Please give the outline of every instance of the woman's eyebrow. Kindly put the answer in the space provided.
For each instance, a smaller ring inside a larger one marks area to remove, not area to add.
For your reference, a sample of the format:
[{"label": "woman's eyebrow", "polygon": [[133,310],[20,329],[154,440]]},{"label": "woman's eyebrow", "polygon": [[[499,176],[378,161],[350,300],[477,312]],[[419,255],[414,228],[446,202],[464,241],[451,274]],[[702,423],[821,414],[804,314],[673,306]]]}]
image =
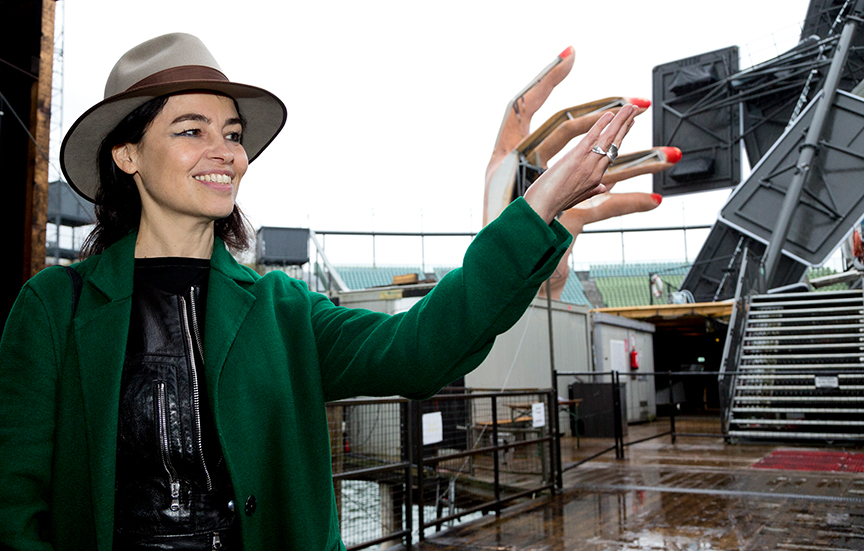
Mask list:
[{"label": "woman's eyebrow", "polygon": [[207,124],[211,123],[210,119],[203,115],[199,114],[192,113],[188,113],[179,116],[174,119],[171,124],[174,124],[186,121],[194,121],[201,122]]},{"label": "woman's eyebrow", "polygon": [[[211,120],[207,117],[201,114],[192,113],[188,113],[179,116],[174,119],[171,124],[176,124],[181,122],[192,121],[201,122],[205,124],[210,124]],[[243,120],[239,117],[235,117],[226,120],[224,126],[239,125],[243,126]]]}]

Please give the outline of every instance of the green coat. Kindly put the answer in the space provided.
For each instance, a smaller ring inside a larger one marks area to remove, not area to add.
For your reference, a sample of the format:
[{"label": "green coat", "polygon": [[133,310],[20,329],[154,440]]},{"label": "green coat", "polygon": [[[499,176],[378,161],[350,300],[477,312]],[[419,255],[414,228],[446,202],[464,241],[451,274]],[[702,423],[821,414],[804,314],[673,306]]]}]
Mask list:
[{"label": "green coat", "polygon": [[[450,273],[410,311],[394,316],[334,306],[325,296],[309,291],[305,284],[277,271],[262,277],[235,262],[219,241],[213,249],[207,301],[204,355],[210,404],[234,486],[245,549],[252,551],[273,549],[342,550],[332,486],[330,452],[325,402],[357,395],[426,397],[478,366],[490,350],[495,337],[516,322],[533,299],[540,284],[551,275],[572,238],[557,222],[547,226],[520,198],[477,236],[465,255],[463,267]],[[131,309],[135,234],[75,266],[85,281],[73,323],[71,282],[62,268],[46,269],[25,284],[7,321],[0,346],[0,549],[110,550],[112,546],[118,396]],[[248,496],[255,496],[258,505],[251,516],[242,511]]]}]

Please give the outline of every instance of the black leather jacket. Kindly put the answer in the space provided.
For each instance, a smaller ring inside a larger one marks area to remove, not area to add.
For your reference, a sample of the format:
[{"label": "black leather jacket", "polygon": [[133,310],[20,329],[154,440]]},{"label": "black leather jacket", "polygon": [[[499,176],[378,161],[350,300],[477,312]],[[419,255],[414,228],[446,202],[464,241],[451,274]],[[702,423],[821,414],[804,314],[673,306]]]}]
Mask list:
[{"label": "black leather jacket", "polygon": [[198,287],[191,287],[185,296],[170,294],[136,281],[125,361],[122,374],[118,432],[115,508],[115,549],[239,549],[239,530],[234,507],[232,486],[206,400],[202,348],[197,307]]}]

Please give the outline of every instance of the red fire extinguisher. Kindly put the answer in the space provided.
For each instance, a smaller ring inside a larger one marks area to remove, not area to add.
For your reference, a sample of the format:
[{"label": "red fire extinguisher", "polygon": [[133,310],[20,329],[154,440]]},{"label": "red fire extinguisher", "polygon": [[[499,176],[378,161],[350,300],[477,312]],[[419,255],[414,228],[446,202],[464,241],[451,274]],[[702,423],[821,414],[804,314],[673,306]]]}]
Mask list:
[{"label": "red fire extinguisher", "polygon": [[630,352],[630,368],[634,370],[635,370],[639,368],[638,359],[638,352],[634,349],[633,348]]}]

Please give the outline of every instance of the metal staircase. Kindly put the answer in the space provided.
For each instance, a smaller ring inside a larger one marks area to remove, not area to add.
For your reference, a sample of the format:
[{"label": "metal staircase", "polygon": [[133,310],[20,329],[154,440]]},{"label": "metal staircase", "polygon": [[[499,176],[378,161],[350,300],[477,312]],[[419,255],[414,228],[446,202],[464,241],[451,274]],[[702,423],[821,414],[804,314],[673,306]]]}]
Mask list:
[{"label": "metal staircase", "polygon": [[754,295],[749,302],[727,420],[728,436],[732,439],[757,439],[864,440],[864,295],[861,290],[831,292]]}]

